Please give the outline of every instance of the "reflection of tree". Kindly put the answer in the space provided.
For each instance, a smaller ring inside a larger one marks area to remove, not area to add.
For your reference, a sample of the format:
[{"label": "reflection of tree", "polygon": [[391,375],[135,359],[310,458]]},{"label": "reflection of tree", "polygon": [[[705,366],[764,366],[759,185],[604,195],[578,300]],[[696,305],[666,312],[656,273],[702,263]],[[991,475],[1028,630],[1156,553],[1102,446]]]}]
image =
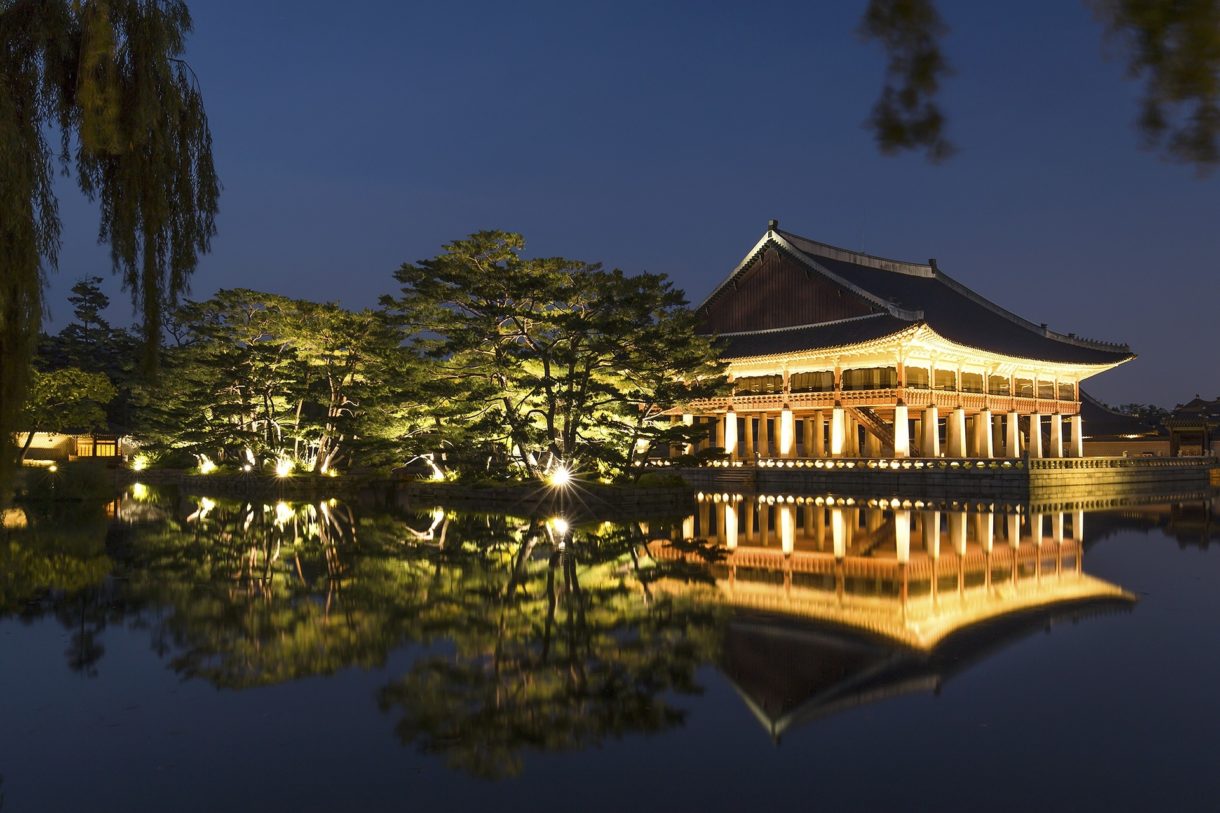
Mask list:
[{"label": "reflection of tree", "polygon": [[509,568],[488,568],[459,580],[451,599],[456,625],[445,634],[453,643],[453,654],[420,657],[405,676],[381,691],[381,706],[402,712],[397,730],[404,742],[416,742],[426,752],[444,754],[451,764],[481,776],[504,776],[520,771],[522,749],[551,750],[574,749],[630,733],[660,731],[682,723],[683,714],[665,695],[696,692],[694,670],[714,655],[716,616],[713,606],[690,599],[653,598],[647,588],[657,568],[641,569],[635,540],[624,528],[601,534],[581,534],[561,545],[534,527],[511,555]]},{"label": "reflection of tree", "polygon": [[[650,588],[657,579],[706,580],[706,571],[685,563],[651,561],[637,527],[603,525],[590,531],[558,532],[555,524],[498,516],[457,515],[441,511],[404,518],[387,515],[356,517],[343,503],[262,504],[186,499],[159,515],[154,512],[120,512],[158,518],[150,522],[92,526],[86,555],[2,569],[0,611],[23,613],[32,597],[73,635],[67,657],[70,668],[93,675],[104,652],[99,635],[110,622],[148,628],[154,648],[183,677],[201,678],[219,687],[238,689],[384,664],[389,653],[411,643],[425,647],[406,673],[380,691],[380,705],[397,716],[401,738],[478,775],[504,775],[519,771],[522,751],[576,748],[631,733],[661,731],[683,722],[672,695],[696,692],[694,669],[716,657],[719,610],[696,591],[676,598]],[[27,548],[0,549],[6,566]]]},{"label": "reflection of tree", "polygon": [[0,615],[38,613],[38,607],[65,597],[74,596],[102,582],[110,571],[111,563],[104,550],[105,520],[100,510],[90,512],[75,506],[71,508],[28,505],[24,510],[29,523],[27,528],[0,530]]}]

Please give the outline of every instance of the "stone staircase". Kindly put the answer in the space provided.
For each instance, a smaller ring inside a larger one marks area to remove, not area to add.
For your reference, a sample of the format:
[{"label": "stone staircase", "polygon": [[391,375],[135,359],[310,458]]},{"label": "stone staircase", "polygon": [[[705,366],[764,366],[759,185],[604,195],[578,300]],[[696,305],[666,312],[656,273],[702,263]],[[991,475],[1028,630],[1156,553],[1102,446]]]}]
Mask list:
[{"label": "stone staircase", "polygon": [[[893,428],[879,416],[873,409],[866,407],[846,407],[846,411],[861,425],[880,440],[882,444],[882,454],[886,456],[892,456],[895,450]],[[920,450],[915,438],[909,438],[910,456],[920,457]]]}]

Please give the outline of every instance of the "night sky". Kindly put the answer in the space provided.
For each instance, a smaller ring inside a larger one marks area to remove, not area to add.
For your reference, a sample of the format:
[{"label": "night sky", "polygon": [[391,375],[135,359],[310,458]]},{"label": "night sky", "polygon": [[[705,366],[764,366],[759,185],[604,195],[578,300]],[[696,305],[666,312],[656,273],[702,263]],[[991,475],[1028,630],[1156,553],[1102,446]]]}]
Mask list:
[{"label": "night sky", "polygon": [[[1219,396],[1220,172],[1205,179],[1144,149],[1134,125],[1140,89],[1082,2],[939,3],[951,31],[945,45],[955,72],[941,98],[959,154],[937,167],[917,155],[881,157],[863,125],[880,89],[884,60],[878,45],[862,43],[856,32],[865,3],[500,3],[300,2],[290,5],[231,0],[196,0],[188,58],[201,79],[223,186],[218,235],[193,280],[193,297],[240,286],[361,307],[394,288],[391,273],[401,262],[435,255],[443,243],[484,228],[524,232],[531,255],[562,255],[670,275],[696,305],[738,263],[775,217],[787,230],[840,246],[918,262],[935,256],[942,270],[1026,318],[1087,337],[1129,342],[1140,358],[1085,385],[1104,401],[1174,404],[1199,394]],[[97,211],[67,185],[60,192],[65,244],[48,292],[54,332],[68,320],[67,288],[87,273],[106,274],[116,323],[130,320],[130,305],[110,274],[107,252],[95,244]]]}]

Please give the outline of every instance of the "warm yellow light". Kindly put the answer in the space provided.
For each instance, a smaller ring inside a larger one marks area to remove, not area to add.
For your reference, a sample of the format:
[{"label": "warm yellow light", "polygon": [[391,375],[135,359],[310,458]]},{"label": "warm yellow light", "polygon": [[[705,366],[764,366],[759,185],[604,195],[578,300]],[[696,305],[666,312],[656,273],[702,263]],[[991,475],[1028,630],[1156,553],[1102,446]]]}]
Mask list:
[{"label": "warm yellow light", "polygon": [[286,502],[280,501],[275,504],[275,521],[277,525],[282,526],[294,517],[294,511]]},{"label": "warm yellow light", "polygon": [[339,472],[334,469],[328,469],[326,473],[328,477],[339,477]]},{"label": "warm yellow light", "polygon": [[130,494],[132,498],[138,501],[143,501],[148,499],[149,495],[149,489],[145,484],[137,482],[132,484],[130,491]]},{"label": "warm yellow light", "polygon": [[294,469],[294,465],[292,461],[286,458],[280,458],[275,465],[275,473],[277,477],[286,477],[290,475]]},{"label": "warm yellow light", "polygon": [[198,455],[199,461],[199,469],[200,473],[205,475],[213,472],[217,469],[217,465],[205,454]]},{"label": "warm yellow light", "polygon": [[252,465],[248,463],[242,466],[242,471],[248,473],[253,470],[252,469]]},{"label": "warm yellow light", "polygon": [[570,528],[568,521],[561,517],[555,517],[551,519],[551,525],[554,531],[561,536],[567,534]]},{"label": "warm yellow light", "polygon": [[562,464],[558,464],[551,472],[548,477],[549,484],[553,487],[563,487],[568,485],[571,480],[571,473],[567,467]]},{"label": "warm yellow light", "polygon": [[148,465],[148,459],[143,455],[137,455],[132,458],[130,465],[131,470],[137,472],[145,470]]},{"label": "warm yellow light", "polygon": [[58,471],[58,465],[54,463],[53,463],[48,466],[48,471],[49,471],[53,473]]}]

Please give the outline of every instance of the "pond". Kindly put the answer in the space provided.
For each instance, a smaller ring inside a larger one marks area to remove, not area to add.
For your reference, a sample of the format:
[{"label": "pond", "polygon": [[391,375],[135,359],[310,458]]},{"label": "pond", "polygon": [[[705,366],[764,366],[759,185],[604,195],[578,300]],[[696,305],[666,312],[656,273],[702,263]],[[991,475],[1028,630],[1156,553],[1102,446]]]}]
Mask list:
[{"label": "pond", "polygon": [[733,810],[772,803],[836,809],[1215,809],[1220,802],[1220,552],[1220,501],[1208,493],[1132,501],[1114,507],[920,503],[814,496],[701,495],[686,517],[610,523],[444,510],[388,510],[330,500],[313,503],[227,501],[137,486],[106,504],[8,508],[0,538],[0,811],[461,810],[477,808],[599,810]]}]

